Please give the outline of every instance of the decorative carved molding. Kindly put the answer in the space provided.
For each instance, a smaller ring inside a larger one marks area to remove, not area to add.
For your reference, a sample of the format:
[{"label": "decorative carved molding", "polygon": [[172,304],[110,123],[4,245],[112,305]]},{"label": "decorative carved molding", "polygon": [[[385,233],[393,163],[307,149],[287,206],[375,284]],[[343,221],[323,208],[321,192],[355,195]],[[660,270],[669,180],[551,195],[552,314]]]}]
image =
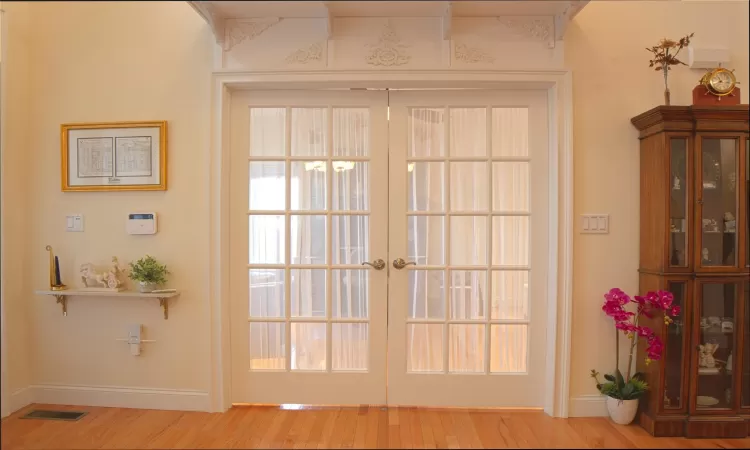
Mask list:
[{"label": "decorative carved molding", "polygon": [[551,24],[543,20],[529,18],[511,19],[500,17],[498,19],[501,23],[515,34],[521,36],[544,42],[548,40],[552,31],[551,28]]},{"label": "decorative carved molding", "polygon": [[229,51],[236,45],[245,40],[252,40],[272,26],[280,22],[283,19],[275,17],[258,19],[231,19],[226,21],[226,27],[224,45],[223,47],[225,51]]},{"label": "decorative carved molding", "polygon": [[454,56],[456,60],[466,63],[492,63],[496,60],[494,57],[477,47],[469,47],[465,44],[456,44],[454,50]]},{"label": "decorative carved molding", "polygon": [[406,64],[410,61],[411,56],[407,54],[405,49],[410,46],[401,41],[401,40],[388,23],[382,31],[377,44],[367,44],[370,49],[365,59],[368,64],[376,66],[396,66]]},{"label": "decorative carved molding", "polygon": [[323,44],[319,43],[315,43],[307,47],[298,49],[287,56],[285,60],[288,64],[307,64],[311,62],[321,60],[323,56]]}]

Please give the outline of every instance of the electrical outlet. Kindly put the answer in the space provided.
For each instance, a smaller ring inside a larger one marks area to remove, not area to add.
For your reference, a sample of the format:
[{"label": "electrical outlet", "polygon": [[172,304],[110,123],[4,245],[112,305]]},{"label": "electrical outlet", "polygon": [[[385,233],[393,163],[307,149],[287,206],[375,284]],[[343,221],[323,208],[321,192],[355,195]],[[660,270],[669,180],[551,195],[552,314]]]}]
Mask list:
[{"label": "electrical outlet", "polygon": [[609,214],[586,214],[582,216],[582,232],[586,234],[605,234],[609,232]]}]

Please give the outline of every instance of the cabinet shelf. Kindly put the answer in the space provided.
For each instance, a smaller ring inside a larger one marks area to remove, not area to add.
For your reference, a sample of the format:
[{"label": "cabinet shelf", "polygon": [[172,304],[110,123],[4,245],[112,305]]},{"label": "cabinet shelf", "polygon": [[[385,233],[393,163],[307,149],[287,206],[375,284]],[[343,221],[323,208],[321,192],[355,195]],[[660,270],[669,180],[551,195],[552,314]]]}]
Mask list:
[{"label": "cabinet shelf", "polygon": [[172,292],[148,293],[143,293],[136,291],[100,291],[81,289],[68,289],[64,290],[38,290],[34,292],[38,295],[54,296],[59,304],[61,304],[63,315],[67,317],[67,303],[68,297],[108,297],[131,298],[154,298],[159,300],[159,304],[163,310],[165,320],[168,320],[168,305],[169,300],[180,295],[180,291]]}]

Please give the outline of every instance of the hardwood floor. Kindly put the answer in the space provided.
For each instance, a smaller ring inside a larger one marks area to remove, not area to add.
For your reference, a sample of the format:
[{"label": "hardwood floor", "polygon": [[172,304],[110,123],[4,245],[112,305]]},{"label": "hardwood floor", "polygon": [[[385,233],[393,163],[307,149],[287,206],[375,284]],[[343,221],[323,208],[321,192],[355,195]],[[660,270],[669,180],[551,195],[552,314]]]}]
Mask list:
[{"label": "hardwood floor", "polygon": [[32,405],[37,408],[89,411],[87,415],[75,423],[49,420],[19,419],[32,407],[28,407],[1,421],[2,449],[43,448],[336,448],[742,448],[750,448],[750,439],[717,439],[695,440],[679,438],[653,438],[637,426],[617,426],[605,418],[553,419],[537,411],[518,411],[364,407],[290,410],[273,407],[236,407],[223,414],[114,408]]}]

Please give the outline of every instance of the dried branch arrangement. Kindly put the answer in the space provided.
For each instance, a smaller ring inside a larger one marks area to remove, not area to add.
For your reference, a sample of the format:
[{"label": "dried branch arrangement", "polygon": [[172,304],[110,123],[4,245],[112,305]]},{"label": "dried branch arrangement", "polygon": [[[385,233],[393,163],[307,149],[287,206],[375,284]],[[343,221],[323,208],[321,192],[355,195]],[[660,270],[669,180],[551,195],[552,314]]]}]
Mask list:
[{"label": "dried branch arrangement", "polygon": [[665,90],[664,94],[666,105],[670,105],[670,92],[668,86],[668,74],[671,66],[676,65],[687,65],[676,57],[683,48],[690,44],[690,39],[694,36],[694,32],[678,40],[677,42],[666,38],[662,39],[658,45],[645,49],[654,55],[653,59],[649,60],[649,67],[655,67],[655,71],[663,71]]}]

